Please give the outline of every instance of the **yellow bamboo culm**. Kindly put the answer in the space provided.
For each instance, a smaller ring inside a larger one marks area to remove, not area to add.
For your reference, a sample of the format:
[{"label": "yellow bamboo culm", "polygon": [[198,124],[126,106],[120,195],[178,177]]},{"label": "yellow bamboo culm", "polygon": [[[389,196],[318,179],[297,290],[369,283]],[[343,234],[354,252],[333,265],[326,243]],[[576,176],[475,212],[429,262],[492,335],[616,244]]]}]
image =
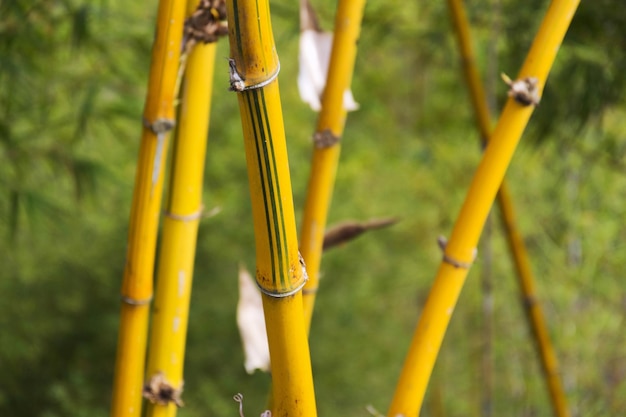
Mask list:
[{"label": "yellow bamboo culm", "polygon": [[305,285],[303,299],[306,326],[310,326],[319,279],[319,275],[327,217],[333,191],[335,178],[340,152],[340,139],[343,134],[347,114],[343,101],[344,94],[350,87],[356,57],[358,41],[365,0],[340,0],[337,9],[332,49],[326,86],[323,94],[320,113],[314,137],[314,146],[311,169],[303,215],[300,245],[302,255],[306,263],[309,279]]},{"label": "yellow bamboo culm", "polygon": [[111,411],[112,417],[140,416],[143,386],[149,311],[153,288],[153,276],[156,241],[162,194],[163,168],[166,159],[168,132],[174,127],[174,92],[179,58],[185,7],[185,0],[161,0],[159,4],[156,35],[153,47],[150,74],[144,115],[143,128],[131,211],[127,255],[122,287],[122,303]]},{"label": "yellow bamboo culm", "polygon": [[[204,170],[216,45],[199,43],[191,47],[187,61],[179,114],[179,121],[170,177],[170,186],[163,227],[157,275],[157,281],[146,375],[146,381],[158,381],[171,387],[174,398],[164,398],[162,394],[148,390],[147,397],[161,399],[148,404],[146,415],[150,417],[174,417],[181,402],[180,396],[184,385],[183,370],[189,310],[198,227],[202,211],[202,195]],[[193,0],[188,3],[188,15],[196,10],[197,1]],[[156,392],[164,387],[153,384]]]},{"label": "yellow bamboo culm", "polygon": [[[419,414],[428,382],[448,324],[469,269],[476,254],[476,246],[486,219],[521,135],[534,109],[533,105],[522,104],[510,96],[473,179],[468,193],[449,240],[444,246],[444,256],[415,331],[388,413],[389,417],[414,417]],[[520,81],[528,77],[536,78],[533,94],[536,99],[540,98],[550,69],[580,0],[554,0],[549,7],[518,77]]]},{"label": "yellow bamboo culm", "polygon": [[231,89],[237,92],[242,122],[255,234],[256,258],[256,280],[261,290],[270,352],[273,393],[272,416],[277,417],[295,416],[310,417],[317,416],[307,335],[302,310],[302,287],[306,280],[306,274],[299,256],[283,119],[277,77],[280,67],[271,28],[268,0],[229,0],[227,4],[230,47]]},{"label": "yellow bamboo culm", "polygon": [[[515,265],[518,279],[524,298],[528,320],[534,335],[550,395],[555,417],[566,417],[570,415],[564,391],[558,371],[558,363],[550,340],[540,304],[536,301],[535,284],[535,279],[532,272],[526,247],[516,225],[514,207],[504,180],[497,195],[497,199],[507,240]],[[463,60],[463,67],[476,117],[476,122],[480,132],[483,142],[487,142],[491,134],[490,117],[483,87],[478,72],[470,36],[469,23],[461,0],[448,0],[454,26]]]}]

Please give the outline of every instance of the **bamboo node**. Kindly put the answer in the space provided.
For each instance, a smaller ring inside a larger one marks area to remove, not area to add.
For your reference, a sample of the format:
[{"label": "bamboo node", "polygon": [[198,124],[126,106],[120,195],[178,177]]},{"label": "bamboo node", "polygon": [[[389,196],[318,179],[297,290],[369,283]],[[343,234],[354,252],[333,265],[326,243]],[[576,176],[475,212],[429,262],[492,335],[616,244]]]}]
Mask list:
[{"label": "bamboo node", "polygon": [[308,280],[308,274],[306,270],[306,265],[303,257],[299,251],[298,253],[299,259],[299,263],[301,267],[302,271],[302,275],[301,280],[294,288],[288,291],[284,291],[278,290],[271,288],[264,288],[261,284],[257,278],[257,285],[260,291],[264,294],[273,298],[283,298],[288,297],[297,293],[302,290]]},{"label": "bamboo node", "polygon": [[199,209],[192,213],[185,215],[177,214],[170,212],[166,210],[163,212],[164,216],[172,219],[177,221],[188,222],[194,221],[199,219],[203,216],[204,207],[202,204]]},{"label": "bamboo node", "polygon": [[184,30],[183,51],[198,42],[209,43],[217,42],[219,38],[228,34],[227,15],[225,0],[201,0],[193,14],[186,19],[184,25]]},{"label": "bamboo node", "polygon": [[153,133],[158,136],[162,135],[173,129],[175,125],[175,121],[171,119],[159,118],[151,122],[145,118],[143,120],[143,125]]},{"label": "bamboo node", "polygon": [[443,252],[442,261],[451,265],[457,268],[470,269],[477,255],[477,250],[475,247],[473,250],[473,256],[470,262],[461,261],[450,256],[446,254],[445,250],[447,245],[447,239],[443,236],[438,236],[437,241],[438,245]]},{"label": "bamboo node", "polygon": [[131,297],[122,295],[121,299],[123,303],[135,306],[139,306],[148,304],[152,301],[152,297],[146,298],[148,299],[143,299],[139,300]]},{"label": "bamboo node", "polygon": [[330,129],[326,129],[320,132],[315,132],[313,136],[313,142],[315,147],[319,149],[328,148],[339,143],[340,139],[338,136],[334,135]]},{"label": "bamboo node", "polygon": [[525,106],[531,105],[538,106],[540,101],[538,85],[539,81],[537,77],[526,77],[513,81],[505,74],[501,72],[501,77],[505,83],[509,86],[508,96],[512,98],[519,103]]},{"label": "bamboo node", "polygon": [[258,89],[266,86],[272,82],[277,78],[280,71],[280,64],[278,61],[277,64],[276,71],[270,75],[264,80],[258,83],[250,85],[247,85],[245,79],[241,76],[237,70],[235,60],[231,58],[228,58],[229,65],[230,81],[230,86],[229,91],[242,92],[247,90]]},{"label": "bamboo node", "polygon": [[178,388],[174,388],[166,379],[163,371],[159,371],[153,375],[143,389],[142,395],[153,404],[156,404],[165,406],[172,402],[178,407],[185,406],[181,398],[184,382],[183,380]]}]

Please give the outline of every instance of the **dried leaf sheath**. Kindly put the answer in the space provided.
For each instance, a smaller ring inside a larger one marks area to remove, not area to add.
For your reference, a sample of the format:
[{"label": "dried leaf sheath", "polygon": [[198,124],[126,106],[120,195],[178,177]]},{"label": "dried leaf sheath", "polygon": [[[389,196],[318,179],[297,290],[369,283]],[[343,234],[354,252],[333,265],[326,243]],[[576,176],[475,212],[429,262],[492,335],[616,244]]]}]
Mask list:
[{"label": "dried leaf sheath", "polygon": [[[509,98],[475,175],[451,236],[444,249],[444,260],[440,266],[431,291],[420,318],[388,413],[389,417],[401,416],[414,417],[418,415],[432,370],[448,324],[468,271],[465,267],[458,266],[473,263],[476,246],[489,211],[521,135],[535,106],[525,106]],[[518,78],[535,77],[539,80],[539,96],[542,90],[556,54],[578,5],[580,0],[555,0],[550,5]]]},{"label": "dried leaf sheath", "polygon": [[308,344],[302,312],[302,298],[300,289],[304,284],[306,276],[299,257],[283,120],[277,77],[279,66],[274,44],[267,1],[232,0],[227,3],[231,61],[231,86],[237,93],[241,114],[255,233],[256,259],[256,279],[263,293],[263,302],[272,367],[274,407],[272,411],[274,416],[316,416],[316,411]]},{"label": "dried leaf sheath", "polygon": [[[558,362],[548,334],[547,328],[540,304],[535,301],[535,279],[532,272],[526,247],[516,225],[514,207],[505,181],[503,181],[497,195],[497,201],[501,212],[502,224],[506,232],[506,236],[516,269],[521,291],[527,301],[525,307],[529,324],[535,336],[537,347],[550,395],[555,416],[560,417],[568,417],[569,413],[565,394],[558,371]],[[477,124],[484,144],[488,141],[491,135],[490,117],[482,83],[479,76],[470,36],[469,23],[461,0],[447,0],[451,12],[459,46],[464,62],[464,73],[469,88]]]},{"label": "dried leaf sheath", "polygon": [[141,393],[143,385],[145,356],[149,309],[153,288],[153,268],[159,215],[162,195],[163,165],[166,159],[168,131],[173,127],[173,102],[182,35],[185,6],[185,0],[161,0],[159,6],[156,36],[153,48],[149,82],[144,115],[143,129],[132,204],[126,265],[122,287],[122,303],[111,413],[115,417],[141,415]]}]

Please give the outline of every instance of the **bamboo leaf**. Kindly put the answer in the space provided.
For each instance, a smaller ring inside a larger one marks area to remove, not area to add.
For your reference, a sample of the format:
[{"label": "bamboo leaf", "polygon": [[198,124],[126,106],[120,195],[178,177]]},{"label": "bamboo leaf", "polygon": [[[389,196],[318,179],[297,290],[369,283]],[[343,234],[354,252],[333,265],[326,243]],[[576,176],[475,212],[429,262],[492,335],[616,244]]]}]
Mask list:
[{"label": "bamboo leaf", "polygon": [[9,236],[12,241],[16,238],[17,234],[19,219],[19,203],[20,205],[19,196],[19,192],[16,190],[10,190],[9,195]]},{"label": "bamboo leaf", "polygon": [[40,219],[46,219],[53,222],[60,222],[66,214],[65,210],[57,203],[43,193],[42,191],[38,190],[23,189],[18,191],[19,204],[15,204],[17,209],[23,208],[25,212],[27,221],[37,221]]},{"label": "bamboo leaf", "polygon": [[87,127],[89,119],[92,117],[94,111],[96,99],[97,98],[100,87],[97,80],[90,82],[85,91],[82,102],[78,108],[78,112],[73,139],[75,142],[86,135]]},{"label": "bamboo leaf", "polygon": [[90,36],[90,28],[89,24],[90,14],[90,10],[88,5],[82,5],[72,12],[72,34],[71,38],[73,47],[78,48],[82,46],[89,40]]},{"label": "bamboo leaf", "polygon": [[71,169],[73,176],[76,196],[79,201],[87,196],[96,196],[98,193],[98,184],[99,180],[105,177],[111,177],[112,173],[108,169],[106,165],[98,162],[98,161],[86,158],[74,158],[71,163]]}]

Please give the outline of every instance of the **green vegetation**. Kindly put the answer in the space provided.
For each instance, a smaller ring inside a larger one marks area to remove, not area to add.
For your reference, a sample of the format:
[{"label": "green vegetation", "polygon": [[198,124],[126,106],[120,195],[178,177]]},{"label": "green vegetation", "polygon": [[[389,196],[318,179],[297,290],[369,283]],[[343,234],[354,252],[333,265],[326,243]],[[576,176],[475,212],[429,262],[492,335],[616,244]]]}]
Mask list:
[{"label": "green vegetation", "polygon": [[[119,294],[126,251],[127,229],[157,3],[61,1],[28,2],[17,0],[0,3],[0,284],[0,416],[108,416],[119,321]],[[352,87],[361,110],[350,114],[342,140],[342,152],[329,222],[395,216],[403,219],[393,227],[373,233],[325,254],[312,331],[311,354],[319,415],[367,416],[367,403],[384,412],[389,404],[412,333],[441,258],[436,236],[449,234],[480,157],[478,138],[445,2],[395,3],[371,0],[367,3]],[[550,76],[542,100],[518,149],[507,177],[529,253],[573,416],[622,416],[626,408],[626,293],[621,282],[626,265],[626,209],[626,76],[626,12],[608,0],[582,3]],[[254,240],[241,127],[236,95],[228,92],[227,41],[218,45],[203,205],[222,208],[219,214],[200,223],[187,344],[183,417],[238,415],[233,393],[242,392],[247,417],[265,409],[268,375],[246,375],[235,319],[238,262],[254,265]],[[497,227],[492,236],[494,289],[494,415],[550,415],[550,404],[522,308],[505,241]],[[479,275],[485,261],[480,249],[445,338],[424,405],[422,416],[479,416],[481,403],[481,294]],[[507,91],[498,74],[516,75],[548,1],[481,0],[467,4],[485,84],[497,97],[494,114],[498,114]],[[297,222],[301,220],[316,115],[297,96],[298,2],[279,0],[272,3],[274,33],[281,62],[280,79]],[[324,29],[332,28],[335,1],[315,2]]]}]

